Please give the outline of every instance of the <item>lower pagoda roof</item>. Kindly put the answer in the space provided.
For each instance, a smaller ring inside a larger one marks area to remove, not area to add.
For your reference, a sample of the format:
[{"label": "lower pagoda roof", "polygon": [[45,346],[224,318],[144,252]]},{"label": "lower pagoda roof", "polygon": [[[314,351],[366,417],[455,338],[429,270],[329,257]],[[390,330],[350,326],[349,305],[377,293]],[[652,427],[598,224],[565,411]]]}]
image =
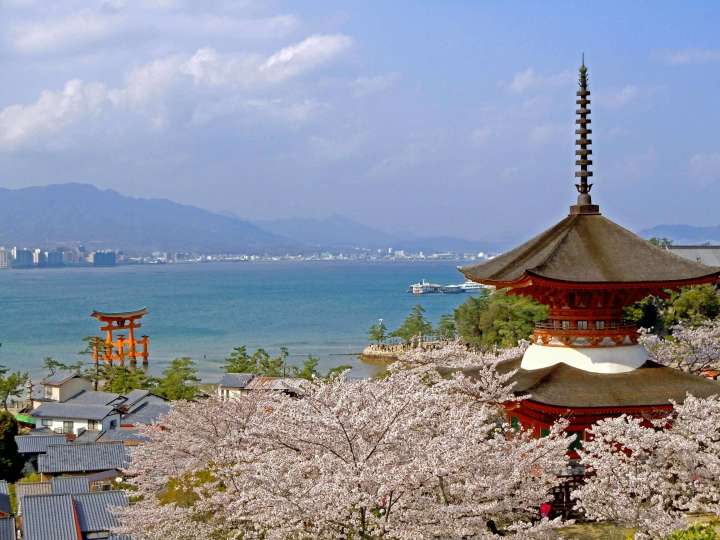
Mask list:
[{"label": "lower pagoda roof", "polygon": [[[637,369],[623,373],[607,374],[584,371],[562,363],[536,370],[527,370],[520,368],[521,358],[500,362],[497,368],[500,373],[506,373],[517,370],[511,381],[516,384],[513,389],[516,395],[529,395],[529,400],[551,406],[573,408],[616,408],[644,406],[669,406],[671,400],[679,403],[683,403],[688,393],[696,397],[703,398],[720,393],[720,383],[699,376],[661,365],[652,361],[648,361]],[[465,369],[462,373],[472,378],[474,369]]]},{"label": "lower pagoda roof", "polygon": [[720,268],[707,266],[681,257],[665,249],[657,247],[598,213],[571,214],[552,227],[518,247],[484,263],[462,267],[460,271],[472,281],[503,287],[517,285],[534,276],[554,281],[581,283],[658,283],[707,282],[716,281],[720,275]]}]

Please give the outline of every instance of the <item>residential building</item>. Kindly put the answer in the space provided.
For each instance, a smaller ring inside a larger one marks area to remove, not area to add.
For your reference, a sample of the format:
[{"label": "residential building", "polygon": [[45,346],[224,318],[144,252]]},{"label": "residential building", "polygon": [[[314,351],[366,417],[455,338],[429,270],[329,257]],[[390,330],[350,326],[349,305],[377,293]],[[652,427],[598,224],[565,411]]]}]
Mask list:
[{"label": "residential building", "polygon": [[128,450],[122,442],[106,442],[102,443],[78,443],[55,445],[49,445],[47,453],[39,455],[38,462],[38,469],[43,479],[54,476],[106,472],[118,476],[129,464],[130,458]]},{"label": "residential building", "polygon": [[46,257],[46,267],[59,267],[64,266],[64,252],[57,250],[52,251],[48,251],[45,253]]},{"label": "residential building", "polygon": [[3,248],[0,248],[0,269],[6,269],[10,267],[11,263],[11,259],[12,257],[10,253]]},{"label": "residential building", "polygon": [[22,249],[14,247],[12,251],[13,260],[12,260],[11,264],[13,268],[30,268],[34,267],[33,251],[26,249]]},{"label": "residential building", "polygon": [[253,391],[272,391],[281,392],[295,396],[301,395],[303,385],[306,381],[298,378],[284,377],[276,377],[258,376],[253,374],[243,373],[225,373],[218,384],[217,392],[219,398],[225,400],[237,397],[243,393]]},{"label": "residential building", "polygon": [[237,397],[244,392],[247,385],[253,378],[254,374],[238,373],[225,373],[218,384],[217,390],[219,398],[225,400]]},{"label": "residential building", "polygon": [[715,267],[720,267],[720,245],[669,245],[666,249],[671,252],[686,259],[701,263],[708,266]]},{"label": "residential building", "polygon": [[91,258],[90,262],[95,266],[115,266],[117,261],[117,257],[115,251],[96,251],[91,254]]}]

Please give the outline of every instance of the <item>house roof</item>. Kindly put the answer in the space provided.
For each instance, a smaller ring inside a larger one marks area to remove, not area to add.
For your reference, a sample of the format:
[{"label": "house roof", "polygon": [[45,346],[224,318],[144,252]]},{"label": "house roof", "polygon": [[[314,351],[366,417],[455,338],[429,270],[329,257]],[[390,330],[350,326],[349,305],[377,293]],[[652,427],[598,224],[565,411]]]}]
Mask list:
[{"label": "house roof", "polygon": [[39,418],[77,419],[98,421],[105,418],[116,410],[114,406],[73,403],[55,403],[49,402],[42,404],[31,412],[31,416]]},{"label": "house roof", "polygon": [[0,480],[0,512],[7,514],[11,514],[11,507],[9,493],[9,487],[7,481],[3,480]]},{"label": "house roof", "polygon": [[18,449],[18,453],[25,454],[43,453],[47,451],[48,446],[52,444],[54,445],[67,443],[64,435],[17,435],[15,439]]},{"label": "house roof", "polygon": [[128,499],[124,492],[120,491],[97,491],[95,492],[77,494],[73,497],[76,502],[77,512],[80,524],[80,528],[84,533],[91,532],[108,531],[119,526],[119,521],[115,516],[111,510],[112,508],[128,506]]},{"label": "house roof", "polygon": [[143,443],[149,441],[148,437],[139,433],[138,429],[134,428],[126,428],[123,427],[104,431],[98,440],[101,442],[115,441]]},{"label": "house roof", "polygon": [[24,497],[23,502],[23,526],[24,540],[77,540],[80,536],[79,524],[75,520],[75,513],[72,495],[33,495]]},{"label": "house roof", "polygon": [[127,414],[123,415],[121,421],[121,425],[133,425],[142,424],[146,425],[154,423],[162,416],[170,412],[172,405],[168,402],[145,402],[134,408]]},{"label": "house roof", "polygon": [[72,494],[85,493],[90,491],[90,484],[88,476],[63,476],[61,477],[52,477],[50,483],[51,483],[52,493],[57,494]]},{"label": "house roof", "polygon": [[720,274],[720,268],[710,267],[681,257],[654,245],[599,214],[571,214],[557,224],[518,247],[486,262],[459,268],[469,280],[492,285],[505,286],[529,276],[538,276],[552,280],[585,283],[651,283],[696,280],[705,278],[709,281],[716,280]]},{"label": "house roof", "polygon": [[102,391],[84,390],[64,401],[65,404],[77,404],[100,405],[109,405],[111,404],[116,405],[115,401],[125,401],[120,394]]},{"label": "house roof", "polygon": [[[553,406],[578,408],[668,405],[670,400],[680,403],[684,401],[688,393],[698,397],[706,397],[720,393],[720,383],[649,361],[638,368],[629,372],[609,374],[588,372],[560,363],[542,369],[528,370],[520,368],[521,358],[500,362],[497,367],[499,373],[506,373],[517,370],[511,381],[515,383],[513,390],[517,395],[529,394],[531,401]],[[471,377],[477,373],[477,369],[466,369],[462,372]]]},{"label": "house roof", "polygon": [[63,494],[25,496],[24,504],[25,508],[23,518],[24,540],[76,540],[80,537],[92,533],[107,532],[118,526],[119,522],[112,512],[112,508],[127,506],[128,500],[124,493],[119,491],[100,491],[75,495]]},{"label": "house roof", "polygon": [[256,376],[244,387],[249,390],[260,390],[287,391],[300,392],[302,389],[302,385],[305,381],[303,379],[282,377],[276,377]]},{"label": "house roof", "polygon": [[40,454],[38,458],[38,472],[53,474],[60,473],[101,471],[115,469],[119,470],[127,467],[129,463],[129,455],[127,450],[121,442],[104,442],[100,443],[50,445],[46,454]]},{"label": "house roof", "polygon": [[15,484],[16,496],[19,500],[26,496],[33,495],[48,494],[52,493],[52,484],[49,482],[19,482]]},{"label": "house roof", "polygon": [[672,253],[687,259],[701,263],[710,266],[720,267],[720,246],[716,245],[669,245],[666,249]]},{"label": "house roof", "polygon": [[245,388],[250,381],[254,378],[254,374],[244,373],[225,373],[219,382],[219,385],[228,388],[232,388],[241,389]]},{"label": "house roof", "polygon": [[[140,401],[146,398],[151,395],[149,391],[148,390],[134,389],[124,396],[125,400],[122,404],[128,407],[131,407]],[[158,399],[164,399],[157,396],[152,395]]]},{"label": "house roof", "polygon": [[7,517],[3,518],[0,518],[0,540],[16,540],[15,520],[14,517]]},{"label": "house roof", "polygon": [[81,377],[77,372],[73,371],[68,371],[62,370],[54,373],[46,377],[41,382],[46,385],[56,386],[60,385],[69,380],[77,377]]}]

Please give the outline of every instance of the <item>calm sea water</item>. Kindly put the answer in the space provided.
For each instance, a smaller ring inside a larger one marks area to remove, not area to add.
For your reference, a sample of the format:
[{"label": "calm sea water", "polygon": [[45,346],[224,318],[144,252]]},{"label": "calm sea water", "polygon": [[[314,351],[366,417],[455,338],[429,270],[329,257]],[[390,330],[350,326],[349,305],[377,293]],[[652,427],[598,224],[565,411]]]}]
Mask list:
[{"label": "calm sea water", "polygon": [[151,312],[144,318],[142,331],[150,336],[150,372],[159,373],[174,357],[189,356],[196,361],[205,380],[218,379],[224,359],[234,346],[263,347],[274,353],[282,346],[290,348],[290,362],[297,363],[309,354],[319,355],[323,369],[341,364],[353,365],[353,376],[365,376],[378,368],[360,362],[357,355],[367,343],[366,331],[380,317],[391,328],[398,326],[414,304],[421,302],[433,323],[468,298],[467,294],[415,297],[406,292],[409,284],[423,278],[443,284],[463,282],[454,262],[376,263],[338,262],[276,262],[271,263],[223,263],[155,266],[124,266],[113,268],[80,268],[0,271],[0,364],[40,374],[40,364],[46,355],[68,362],[79,360],[78,351],[83,348],[82,337],[98,333],[99,324],[89,316],[93,310],[118,311],[147,307]]}]

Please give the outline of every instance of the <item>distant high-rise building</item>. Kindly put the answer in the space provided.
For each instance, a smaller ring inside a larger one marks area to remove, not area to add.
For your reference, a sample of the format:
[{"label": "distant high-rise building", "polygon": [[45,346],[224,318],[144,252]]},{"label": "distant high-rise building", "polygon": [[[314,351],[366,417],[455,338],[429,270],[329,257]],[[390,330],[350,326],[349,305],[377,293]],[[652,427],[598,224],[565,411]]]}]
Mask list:
[{"label": "distant high-rise building", "polygon": [[55,250],[53,251],[49,251],[45,253],[46,259],[46,263],[48,267],[60,267],[64,265],[64,259],[63,255],[64,255],[62,251]]},{"label": "distant high-rise building", "polygon": [[37,248],[32,251],[33,257],[33,264],[39,267],[43,267],[47,265],[47,257],[46,252],[38,248]]},{"label": "distant high-rise building", "polygon": [[106,250],[108,251],[96,251],[91,255],[92,261],[93,266],[115,266],[117,261],[116,253],[113,251]]},{"label": "distant high-rise building", "polygon": [[31,250],[14,247],[12,250],[13,255],[12,268],[30,268],[34,267],[34,262],[33,253]]},{"label": "distant high-rise building", "polygon": [[10,262],[11,256],[9,252],[4,249],[6,248],[0,248],[0,269],[6,269],[10,266]]}]

